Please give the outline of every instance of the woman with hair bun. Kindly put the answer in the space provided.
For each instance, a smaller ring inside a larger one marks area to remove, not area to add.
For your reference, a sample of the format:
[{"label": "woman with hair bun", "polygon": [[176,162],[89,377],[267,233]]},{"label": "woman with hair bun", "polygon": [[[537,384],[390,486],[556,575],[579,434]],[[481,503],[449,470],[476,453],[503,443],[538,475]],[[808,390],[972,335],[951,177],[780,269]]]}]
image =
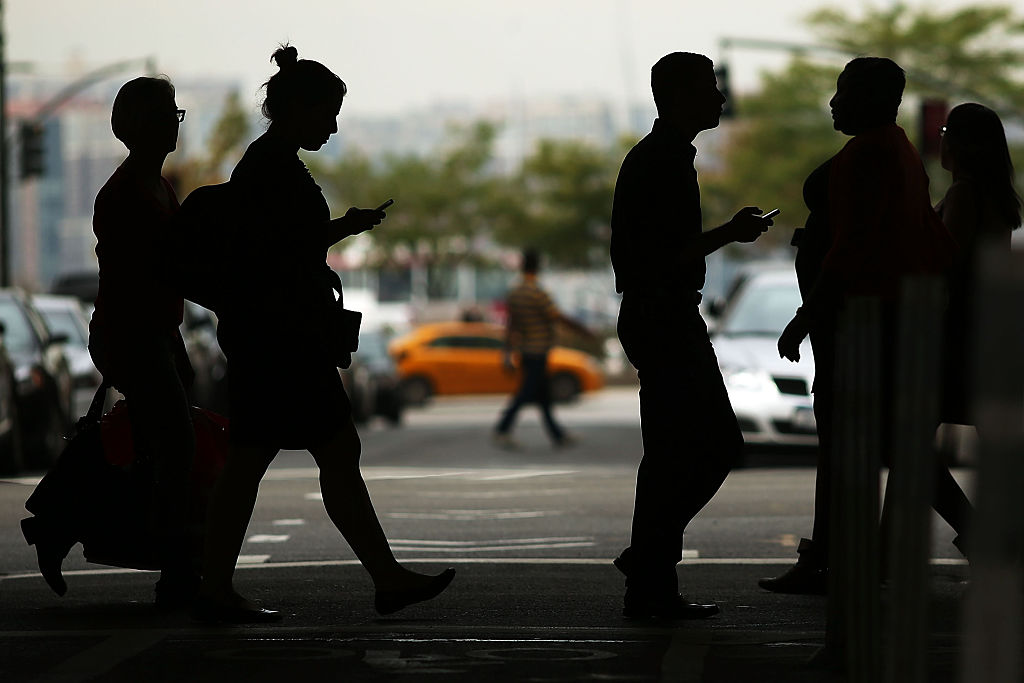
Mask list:
[{"label": "woman with hair bun", "polygon": [[328,318],[339,279],[326,263],[327,248],[342,239],[374,228],[385,216],[383,210],[351,208],[343,217],[332,220],[326,199],[297,154],[298,150],[318,151],[338,129],[337,120],[347,88],[340,78],[315,60],[298,60],[296,48],[284,45],[271,56],[280,69],[264,85],[267,94],[261,110],[270,123],[267,131],[250,145],[229,180],[239,205],[238,230],[231,272],[232,289],[220,315],[219,338],[228,360],[232,450],[210,506],[202,586],[195,616],[206,621],[234,623],[279,620],[280,612],[261,608],[235,592],[232,582],[233,571],[263,475],[280,448],[308,450],[319,467],[322,496],[327,513],[369,573],[376,589],[375,607],[383,615],[434,597],[445,589],[455,574],[451,568],[436,576],[418,574],[398,564],[378,520],[359,469],[360,442],[329,341]]}]

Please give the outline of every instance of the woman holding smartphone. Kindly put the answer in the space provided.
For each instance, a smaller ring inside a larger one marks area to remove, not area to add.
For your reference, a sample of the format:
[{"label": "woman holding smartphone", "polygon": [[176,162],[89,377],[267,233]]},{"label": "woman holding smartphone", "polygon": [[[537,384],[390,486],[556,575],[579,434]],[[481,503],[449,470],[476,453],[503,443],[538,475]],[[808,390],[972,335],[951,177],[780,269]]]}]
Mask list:
[{"label": "woman holding smartphone", "polygon": [[261,608],[233,591],[232,574],[263,474],[281,448],[309,450],[319,468],[323,500],[329,516],[369,573],[376,587],[376,609],[384,615],[440,594],[454,578],[453,568],[433,577],[408,570],[396,561],[378,520],[359,469],[360,441],[351,418],[351,408],[335,364],[327,325],[338,276],[326,265],[326,251],[337,241],[373,228],[385,217],[383,210],[351,208],[343,217],[331,220],[327,201],[297,154],[298,150],[318,151],[338,129],[337,120],[347,88],[342,80],[319,62],[297,59],[296,48],[284,46],[272,55],[280,70],[268,80],[262,112],[271,123],[266,132],[251,144],[230,177],[239,206],[238,229],[232,271],[233,288],[220,315],[219,338],[228,360],[232,446],[228,461],[211,503],[202,586],[196,612],[201,620],[225,622],[276,621],[281,614]]}]

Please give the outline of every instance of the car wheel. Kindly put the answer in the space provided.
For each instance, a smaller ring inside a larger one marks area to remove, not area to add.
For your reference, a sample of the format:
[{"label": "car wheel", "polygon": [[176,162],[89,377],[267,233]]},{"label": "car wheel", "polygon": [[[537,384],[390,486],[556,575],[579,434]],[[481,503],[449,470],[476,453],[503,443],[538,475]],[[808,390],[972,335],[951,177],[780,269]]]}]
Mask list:
[{"label": "car wheel", "polygon": [[18,474],[24,467],[24,449],[19,416],[16,403],[12,398],[10,409],[11,428],[5,436],[0,439],[0,473],[10,475]]},{"label": "car wheel", "polygon": [[554,375],[550,380],[550,391],[552,400],[561,403],[573,401],[579,396],[581,389],[580,382],[575,375],[567,372],[561,372]]},{"label": "car wheel", "polygon": [[428,378],[420,376],[413,376],[402,381],[401,389],[402,400],[408,405],[425,405],[433,394],[433,386]]},{"label": "car wheel", "polygon": [[34,468],[47,469],[56,462],[66,443],[64,438],[66,429],[66,420],[62,410],[56,400],[52,400],[47,414],[43,420],[41,431],[34,440],[33,446],[30,452],[30,463]]}]

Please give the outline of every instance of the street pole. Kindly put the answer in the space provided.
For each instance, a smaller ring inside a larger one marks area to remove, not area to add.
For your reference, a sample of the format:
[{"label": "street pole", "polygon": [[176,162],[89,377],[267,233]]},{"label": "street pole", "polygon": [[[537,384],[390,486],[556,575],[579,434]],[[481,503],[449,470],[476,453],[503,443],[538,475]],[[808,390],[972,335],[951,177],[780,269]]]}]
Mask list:
[{"label": "street pole", "polygon": [[0,287],[9,287],[11,283],[10,270],[11,265],[10,254],[10,221],[9,198],[10,194],[9,153],[9,137],[7,133],[6,98],[6,72],[4,18],[4,2],[0,0]]}]

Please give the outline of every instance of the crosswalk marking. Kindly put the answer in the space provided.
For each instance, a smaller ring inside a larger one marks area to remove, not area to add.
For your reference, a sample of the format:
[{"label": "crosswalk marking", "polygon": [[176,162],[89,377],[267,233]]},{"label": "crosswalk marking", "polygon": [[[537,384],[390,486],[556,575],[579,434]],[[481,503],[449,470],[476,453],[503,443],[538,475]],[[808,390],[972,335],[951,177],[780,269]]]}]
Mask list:
[{"label": "crosswalk marking", "polygon": [[305,520],[301,519],[279,519],[272,522],[273,526],[301,526],[306,524]]},{"label": "crosswalk marking", "polygon": [[444,510],[435,512],[394,512],[386,513],[387,517],[398,519],[410,519],[460,521],[499,520],[518,519],[530,519],[564,514],[560,511],[534,511],[512,510]]},{"label": "crosswalk marking", "polygon": [[247,542],[259,544],[260,543],[282,543],[288,541],[291,536],[284,534],[277,535],[271,534],[255,534],[248,537]]}]

